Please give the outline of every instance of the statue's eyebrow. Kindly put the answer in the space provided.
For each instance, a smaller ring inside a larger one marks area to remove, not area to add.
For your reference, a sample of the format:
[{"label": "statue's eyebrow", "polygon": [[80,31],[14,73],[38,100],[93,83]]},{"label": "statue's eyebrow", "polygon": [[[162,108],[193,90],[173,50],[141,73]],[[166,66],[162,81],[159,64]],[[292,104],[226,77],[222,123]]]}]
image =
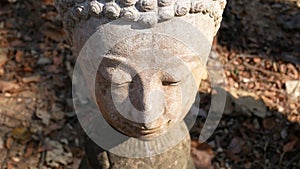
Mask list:
[{"label": "statue's eyebrow", "polygon": [[124,62],[126,60],[126,56],[125,56],[118,54],[112,54],[110,53],[103,56],[105,57],[102,57],[111,61],[115,61]]},{"label": "statue's eyebrow", "polygon": [[103,62],[106,62],[104,67],[113,67],[115,69],[120,69],[126,72],[131,72],[131,70],[128,65],[126,55],[125,57],[122,55],[105,55],[103,59],[106,60]]}]

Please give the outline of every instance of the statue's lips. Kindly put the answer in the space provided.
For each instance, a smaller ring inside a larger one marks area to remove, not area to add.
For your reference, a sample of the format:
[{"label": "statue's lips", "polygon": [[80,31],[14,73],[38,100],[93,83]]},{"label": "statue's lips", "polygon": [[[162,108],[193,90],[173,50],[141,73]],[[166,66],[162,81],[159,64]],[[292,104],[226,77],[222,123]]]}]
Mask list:
[{"label": "statue's lips", "polygon": [[149,129],[140,129],[141,133],[144,134],[149,134],[161,131],[164,127],[163,125],[155,128]]},{"label": "statue's lips", "polygon": [[143,127],[139,129],[139,131],[141,135],[141,137],[148,138],[159,136],[163,134],[167,131],[168,127],[168,125],[167,124],[163,124],[159,126],[154,128],[148,129],[147,129]]},{"label": "statue's lips", "polygon": [[[147,127],[144,125],[140,123],[131,123],[132,127],[137,128],[137,129],[139,132],[141,136],[148,137],[152,137],[152,135],[160,135],[166,132],[168,128],[170,120],[169,122],[158,125],[156,125],[153,127]],[[162,114],[165,115],[165,112]]]}]

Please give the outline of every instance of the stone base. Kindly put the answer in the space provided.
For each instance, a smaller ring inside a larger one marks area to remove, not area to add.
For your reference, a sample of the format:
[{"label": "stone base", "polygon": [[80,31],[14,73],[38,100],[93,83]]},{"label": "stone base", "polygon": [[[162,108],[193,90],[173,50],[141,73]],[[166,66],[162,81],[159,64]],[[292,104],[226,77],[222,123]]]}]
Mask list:
[{"label": "stone base", "polygon": [[192,162],[190,155],[190,136],[188,135],[183,141],[176,146],[169,150],[161,154],[152,157],[142,158],[130,158],[118,156],[105,151],[99,147],[92,141],[88,139],[86,150],[86,155],[82,161],[79,169],[193,169],[195,168]]}]

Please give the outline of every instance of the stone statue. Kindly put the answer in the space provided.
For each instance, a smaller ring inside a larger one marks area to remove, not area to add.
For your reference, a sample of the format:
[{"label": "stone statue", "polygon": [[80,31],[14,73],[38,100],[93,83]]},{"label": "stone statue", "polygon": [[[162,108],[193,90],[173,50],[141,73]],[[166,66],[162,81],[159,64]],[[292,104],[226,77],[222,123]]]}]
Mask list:
[{"label": "stone statue", "polygon": [[[75,54],[83,57],[78,59],[87,88],[91,94],[89,95],[96,104],[104,119],[112,129],[123,135],[134,139],[112,140],[108,148],[99,144],[93,139],[87,141],[86,156],[82,163],[80,168],[111,168],[115,169],[124,168],[170,168],[174,169],[193,168],[190,158],[190,138],[188,134],[188,127],[183,121],[195,100],[196,95],[210,50],[213,38],[219,28],[226,2],[225,0],[55,0],[56,6],[62,18],[64,26],[72,40]],[[125,152],[116,153],[108,150],[125,145],[137,149],[131,152],[130,148]],[[148,144],[155,153],[140,156],[136,154],[139,150],[143,155],[144,148],[148,149]],[[91,136],[102,140],[105,136],[100,136]],[[162,148],[169,143],[170,147]],[[89,125],[93,123],[87,119]]]}]

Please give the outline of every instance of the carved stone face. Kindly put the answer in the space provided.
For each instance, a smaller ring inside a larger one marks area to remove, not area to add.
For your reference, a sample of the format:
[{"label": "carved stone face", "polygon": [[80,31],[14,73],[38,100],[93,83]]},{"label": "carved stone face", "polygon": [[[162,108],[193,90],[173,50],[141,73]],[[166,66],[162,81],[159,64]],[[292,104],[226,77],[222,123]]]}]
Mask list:
[{"label": "carved stone face", "polygon": [[204,68],[203,63],[198,56],[183,43],[170,37],[150,34],[140,34],[136,36],[122,41],[118,43],[107,53],[99,66],[96,81],[96,99],[101,112],[110,125],[122,133],[129,136],[145,139],[152,139],[165,133],[184,118],[194,101]]}]

